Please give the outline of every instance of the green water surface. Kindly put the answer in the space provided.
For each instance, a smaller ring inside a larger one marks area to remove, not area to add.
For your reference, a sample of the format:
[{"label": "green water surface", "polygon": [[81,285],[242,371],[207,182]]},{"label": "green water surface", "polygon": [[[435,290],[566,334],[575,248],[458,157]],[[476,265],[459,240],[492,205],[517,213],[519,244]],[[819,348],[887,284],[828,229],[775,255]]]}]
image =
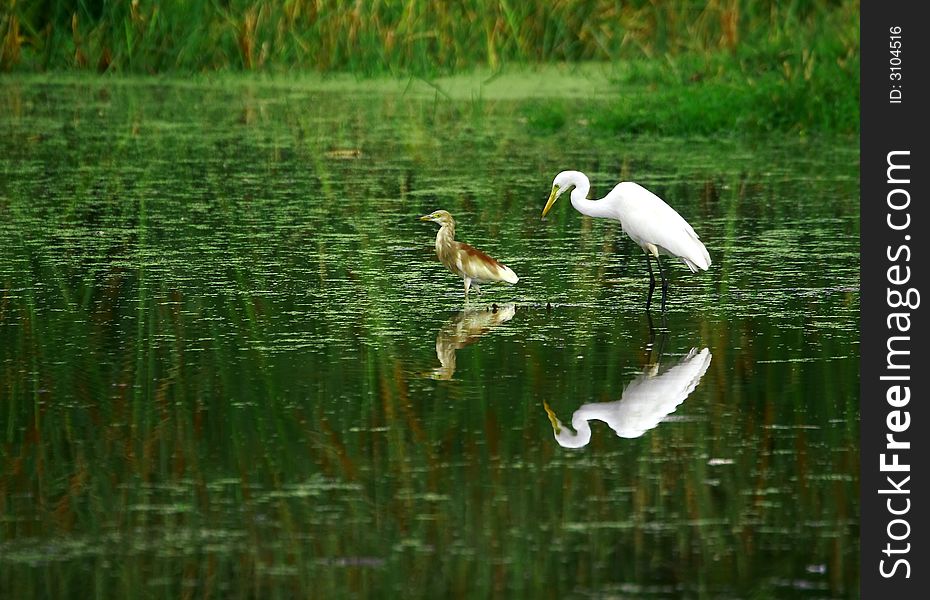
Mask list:
[{"label": "green water surface", "polygon": [[[565,123],[537,120],[540,98],[450,96],[416,87],[256,81],[56,80],[6,77],[0,87],[0,596],[12,598],[610,597],[839,598],[858,594],[858,139],[774,138],[644,138],[605,133],[572,115],[571,104],[606,105],[610,97],[565,97]],[[714,261],[706,274],[669,262],[670,294],[667,315],[643,311],[648,283],[643,253],[611,222],[583,217],[561,199],[545,221],[539,217],[555,173],[570,168],[587,172],[596,198],[622,179],[636,180],[669,201],[698,230]],[[465,306],[460,280],[445,270],[432,253],[436,227],[415,217],[442,207],[458,219],[458,236],[511,266],[521,278],[517,286],[491,285]]]}]

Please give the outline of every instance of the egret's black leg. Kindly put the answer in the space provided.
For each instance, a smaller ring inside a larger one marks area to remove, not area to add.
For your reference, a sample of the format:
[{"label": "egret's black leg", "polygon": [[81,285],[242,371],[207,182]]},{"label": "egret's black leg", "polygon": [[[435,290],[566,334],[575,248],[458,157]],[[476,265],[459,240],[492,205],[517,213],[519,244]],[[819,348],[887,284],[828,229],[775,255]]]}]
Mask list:
[{"label": "egret's black leg", "polygon": [[651,360],[651,355],[654,347],[656,332],[651,313],[647,308],[646,314],[649,330],[649,339],[645,346],[647,365]]},{"label": "egret's black leg", "polygon": [[[651,312],[647,311],[646,315],[649,328],[649,339],[646,345],[646,365],[653,365],[658,364],[661,360],[664,352],[664,348],[668,335],[668,331],[664,313],[662,314],[660,328],[655,327]],[[657,334],[659,339],[657,346],[656,341]]]},{"label": "egret's black leg", "polygon": [[665,343],[667,339],[668,335],[668,331],[664,324],[664,315],[663,318],[663,328],[658,345],[657,356],[656,362],[660,362],[663,356]]},{"label": "egret's black leg", "polygon": [[650,282],[648,295],[647,297],[646,310],[648,314],[650,308],[654,290],[656,284],[654,274],[651,265],[650,254],[646,253],[647,266],[650,277]]},{"label": "egret's black leg", "polygon": [[661,259],[657,255],[656,260],[659,269],[661,278],[662,286],[662,291],[661,312],[665,313],[666,307],[666,301],[668,282],[661,264]]}]

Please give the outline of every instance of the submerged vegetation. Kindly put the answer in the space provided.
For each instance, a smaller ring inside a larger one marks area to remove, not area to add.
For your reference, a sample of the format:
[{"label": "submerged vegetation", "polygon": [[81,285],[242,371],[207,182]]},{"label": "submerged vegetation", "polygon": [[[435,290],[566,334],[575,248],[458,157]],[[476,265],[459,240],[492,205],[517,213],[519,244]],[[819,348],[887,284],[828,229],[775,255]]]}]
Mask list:
[{"label": "submerged vegetation", "polygon": [[[700,134],[729,130],[813,130],[857,133],[859,83],[858,2],[817,0],[787,2],[736,0],[695,0],[674,3],[593,1],[563,2],[488,0],[442,3],[421,0],[374,2],[299,0],[276,2],[265,0],[122,2],[103,0],[48,0],[41,2],[0,0],[0,71],[79,71],[140,74],[205,73],[218,71],[311,72],[432,77],[482,68],[498,71],[506,66],[596,61],[615,67],[620,100],[594,118],[597,124],[617,131]],[[536,123],[544,128],[566,122],[557,107],[548,106]]]},{"label": "submerged vegetation", "polygon": [[[3,68],[0,110],[0,598],[67,597],[84,592],[97,598],[492,597],[630,596],[641,597],[841,598],[855,596],[858,573],[858,474],[859,254],[858,145],[832,135],[784,135],[782,131],[854,131],[858,84],[854,6],[811,2],[785,7],[721,1],[677,9],[640,4],[588,14],[561,0],[536,8],[546,19],[534,22],[525,3],[465,3],[450,17],[438,3],[383,3],[352,17],[356,4],[205,2],[0,1]],[[670,312],[654,324],[642,310],[646,281],[642,255],[616,225],[579,217],[568,205],[539,221],[552,174],[568,166],[590,173],[598,197],[620,178],[638,180],[668,199],[700,228],[714,259],[714,269],[697,278],[677,270]],[[620,439],[602,422],[580,452],[564,451],[557,443],[545,407],[567,420],[583,403],[616,401],[653,358],[667,367],[693,348],[708,348],[714,359],[698,387],[667,421],[637,439]],[[416,218],[441,206],[462,217],[462,238],[508,260],[522,278],[518,287],[487,291],[487,302],[518,302],[501,326],[479,339],[463,324],[461,288],[433,257],[434,230]],[[701,134],[772,130],[765,138]],[[481,80],[476,96],[454,86]],[[346,78],[387,74],[341,88]]]},{"label": "submerged vegetation", "polygon": [[[486,113],[462,114],[462,103],[380,94],[282,90],[248,80],[226,85],[121,84],[79,77],[78,82],[0,86],[0,214],[0,598],[67,598],[79,589],[96,598],[599,597],[851,598],[858,578],[858,153],[855,145],[811,139],[631,139],[625,144],[572,127],[548,136],[524,128],[505,102],[486,101]],[[642,255],[617,227],[562,207],[539,221],[555,162],[587,170],[599,196],[621,176],[637,179],[674,203],[708,241],[715,267],[698,278],[674,266],[675,294],[653,345],[643,306],[646,278]],[[708,348],[714,359],[698,387],[666,422],[636,439],[621,439],[604,423],[594,423],[591,443],[576,453],[558,446],[545,407],[567,420],[583,403],[617,401],[652,357],[668,367],[692,348]],[[461,216],[463,238],[509,260],[522,281],[515,288],[487,289],[483,302],[519,302],[506,324],[454,352],[454,374],[444,339],[461,321],[462,289],[433,257],[434,229],[416,218],[440,205]]]}]

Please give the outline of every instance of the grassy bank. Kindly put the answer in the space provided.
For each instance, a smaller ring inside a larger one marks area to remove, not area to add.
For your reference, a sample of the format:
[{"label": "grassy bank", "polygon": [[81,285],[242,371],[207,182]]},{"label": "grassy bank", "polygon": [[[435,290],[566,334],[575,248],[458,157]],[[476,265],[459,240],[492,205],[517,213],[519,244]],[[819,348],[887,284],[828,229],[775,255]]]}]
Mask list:
[{"label": "grassy bank", "polygon": [[[615,70],[610,80],[618,96],[580,117],[596,129],[613,133],[674,135],[753,134],[775,131],[787,131],[803,135],[815,133],[857,134],[859,129],[859,54],[834,61],[819,60],[811,53],[803,53],[798,63],[764,63],[759,60],[765,51],[750,50],[731,56],[716,55],[708,57],[689,55],[665,61],[639,60]],[[577,108],[570,102],[548,101],[532,107],[526,114],[530,124],[541,131],[556,131],[571,123]]]},{"label": "grassy bank", "polygon": [[[495,71],[508,66],[598,61],[616,67],[614,79],[622,96],[631,86],[648,88],[647,101],[621,102],[593,118],[608,129],[670,133],[734,130],[822,130],[852,134],[858,131],[859,52],[858,47],[858,2],[817,0],[786,2],[738,0],[698,0],[657,4],[642,0],[619,4],[613,1],[565,2],[478,0],[438,4],[423,0],[370,2],[292,0],[280,2],[256,0],[165,0],[153,2],[98,0],[0,0],[0,72],[82,71],[108,73],[179,74],[231,71],[350,73],[361,76],[398,75],[431,78],[483,68]],[[558,127],[567,117],[558,105],[547,105],[535,119],[541,128]]]}]

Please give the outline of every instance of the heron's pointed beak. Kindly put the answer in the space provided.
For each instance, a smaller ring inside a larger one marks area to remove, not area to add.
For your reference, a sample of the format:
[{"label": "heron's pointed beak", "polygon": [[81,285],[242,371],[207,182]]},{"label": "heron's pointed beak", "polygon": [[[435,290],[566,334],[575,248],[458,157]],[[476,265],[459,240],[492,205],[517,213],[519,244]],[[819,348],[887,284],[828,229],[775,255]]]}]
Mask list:
[{"label": "heron's pointed beak", "polygon": [[431,215],[424,215],[418,218],[421,221],[431,221]]},{"label": "heron's pointed beak", "polygon": [[545,217],[550,210],[556,200],[558,196],[559,188],[558,186],[553,186],[551,193],[545,206],[542,212],[542,217]]},{"label": "heron's pointed beak", "polygon": [[557,418],[555,414],[550,407],[547,402],[544,401],[544,407],[546,411],[552,426],[555,434],[559,434],[561,431],[561,425]]}]

